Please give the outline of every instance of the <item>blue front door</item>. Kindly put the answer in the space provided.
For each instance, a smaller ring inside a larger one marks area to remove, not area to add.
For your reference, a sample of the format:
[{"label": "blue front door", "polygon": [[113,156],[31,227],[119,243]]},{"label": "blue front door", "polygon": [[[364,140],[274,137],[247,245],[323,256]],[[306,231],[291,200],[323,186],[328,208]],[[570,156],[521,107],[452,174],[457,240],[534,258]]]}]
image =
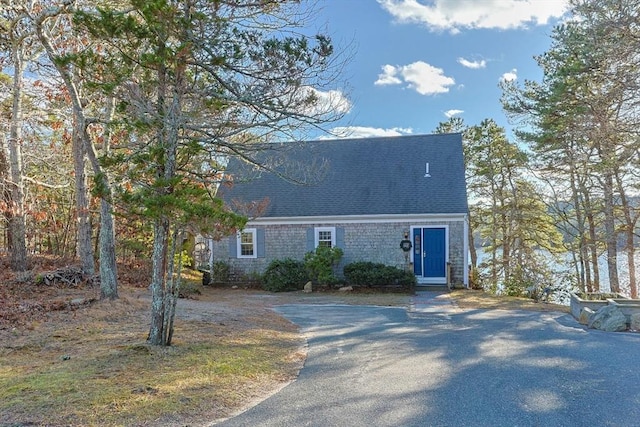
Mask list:
[{"label": "blue front door", "polygon": [[446,228],[413,228],[413,250],[414,274],[420,278],[424,278],[426,283],[446,283]]}]

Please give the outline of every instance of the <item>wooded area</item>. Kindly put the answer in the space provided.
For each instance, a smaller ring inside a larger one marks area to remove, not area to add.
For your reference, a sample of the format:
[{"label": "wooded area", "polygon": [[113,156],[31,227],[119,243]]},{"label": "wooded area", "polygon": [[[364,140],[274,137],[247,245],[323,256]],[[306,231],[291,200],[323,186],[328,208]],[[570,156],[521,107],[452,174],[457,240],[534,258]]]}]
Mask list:
[{"label": "wooded area", "polygon": [[[102,298],[117,298],[117,259],[151,258],[152,320],[148,342],[158,345],[170,345],[180,266],[180,243],[188,232],[216,237],[243,226],[247,218],[226,209],[214,195],[227,158],[235,155],[250,162],[273,141],[303,141],[309,130],[323,129],[346,112],[343,98],[330,95],[340,82],[344,53],[336,51],[328,35],[309,31],[313,13],[292,0],[84,1],[0,0],[0,129],[1,246],[15,271],[28,271],[30,253],[79,259],[83,275],[93,276],[98,265]],[[503,82],[503,104],[519,130],[511,137],[490,118],[471,126],[456,118],[440,125],[436,132],[464,132],[469,201],[472,275],[477,286],[498,292],[521,295],[532,286],[574,287],[596,292],[605,277],[612,290],[637,297],[635,262],[639,212],[639,168],[640,0],[572,0],[573,18],[554,28],[550,50],[536,58],[544,76],[541,81]],[[571,266],[571,274],[561,278],[553,263]],[[628,270],[629,283],[620,284],[619,268]],[[597,261],[604,257],[607,267],[606,278]]]},{"label": "wooded area", "polygon": [[151,281],[153,300],[149,342],[158,345],[170,345],[178,282],[180,262],[174,263],[185,232],[216,235],[241,227],[247,219],[225,208],[214,194],[228,156],[238,156],[252,163],[267,141],[302,140],[304,130],[338,119],[344,110],[326,91],[338,84],[341,56],[334,53],[330,38],[322,34],[305,34],[313,11],[300,8],[296,1],[196,1],[66,2],[3,0],[1,18],[3,86],[3,157],[0,161],[3,187],[3,210],[7,231],[5,239],[14,271],[28,270],[28,252],[36,252],[67,256],[73,253],[80,259],[84,275],[93,276],[95,259],[99,260],[102,298],[117,298],[116,256],[150,256],[153,265]]},{"label": "wooded area", "polygon": [[[640,209],[639,141],[638,122],[640,107],[640,59],[638,55],[639,37],[640,1],[597,1],[576,0],[571,2],[573,17],[553,29],[551,49],[536,58],[544,76],[541,81],[526,81],[520,85],[513,81],[502,81],[503,107],[515,126],[515,135],[509,140],[505,130],[489,119],[470,127],[457,117],[439,125],[438,132],[460,131],[464,134],[467,181],[470,203],[470,235],[474,280],[483,287],[516,295],[537,286],[547,286],[556,289],[577,289],[588,292],[609,291],[602,284],[607,282],[611,291],[638,298],[635,263]],[[478,262],[477,248],[482,248],[482,262]],[[619,274],[622,270],[626,279],[622,284]],[[563,267],[569,266],[569,274],[563,273]]]}]

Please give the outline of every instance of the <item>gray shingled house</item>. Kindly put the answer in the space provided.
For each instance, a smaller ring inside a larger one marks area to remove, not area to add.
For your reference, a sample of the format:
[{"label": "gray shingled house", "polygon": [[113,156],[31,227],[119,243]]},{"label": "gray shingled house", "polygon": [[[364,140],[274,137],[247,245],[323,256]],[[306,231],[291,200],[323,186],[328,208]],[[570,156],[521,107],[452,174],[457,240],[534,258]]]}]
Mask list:
[{"label": "gray shingled house", "polygon": [[[264,209],[259,217],[252,218],[241,232],[213,243],[213,260],[227,262],[233,271],[247,274],[263,272],[272,260],[287,258],[302,259],[305,253],[320,245],[336,246],[344,250],[342,265],[357,261],[368,261],[412,269],[421,285],[468,284],[467,200],[461,134],[435,134],[357,139],[312,141],[299,144],[281,144],[278,149],[264,152],[271,170],[259,170],[238,160],[231,160],[227,169],[232,185],[222,185],[218,193],[230,207],[246,206],[250,203],[262,201]],[[302,171],[315,182],[304,184],[295,181]],[[408,251],[401,249],[402,241]]]}]

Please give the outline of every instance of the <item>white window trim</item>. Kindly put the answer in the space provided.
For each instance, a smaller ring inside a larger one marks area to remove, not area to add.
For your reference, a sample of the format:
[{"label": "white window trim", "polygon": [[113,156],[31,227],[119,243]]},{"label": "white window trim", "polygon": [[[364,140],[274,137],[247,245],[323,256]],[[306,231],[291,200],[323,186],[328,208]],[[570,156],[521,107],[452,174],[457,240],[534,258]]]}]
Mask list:
[{"label": "white window trim", "polygon": [[[237,258],[257,258],[257,228],[248,228],[243,230],[242,230],[237,233]],[[242,255],[242,251],[241,236],[242,233],[252,233],[253,251],[253,255]]]},{"label": "white window trim", "polygon": [[331,247],[334,248],[336,247],[336,227],[315,227],[314,230],[314,246],[316,249],[319,245],[320,240],[319,238],[320,232],[327,231],[331,232]]}]

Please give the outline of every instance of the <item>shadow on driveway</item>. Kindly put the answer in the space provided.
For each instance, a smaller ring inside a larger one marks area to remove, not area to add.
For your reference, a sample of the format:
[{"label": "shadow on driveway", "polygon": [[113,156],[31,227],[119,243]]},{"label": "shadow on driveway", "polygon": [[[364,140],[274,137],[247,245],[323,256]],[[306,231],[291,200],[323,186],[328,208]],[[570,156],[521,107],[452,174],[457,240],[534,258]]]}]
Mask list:
[{"label": "shadow on driveway", "polygon": [[217,424],[221,426],[598,426],[640,426],[640,334],[586,331],[569,314],[492,310],[450,311],[446,313],[414,313],[410,316],[405,309],[367,306],[315,305],[284,305],[276,309],[300,327],[308,342],[308,357],[299,379],[256,406],[235,417]]}]

